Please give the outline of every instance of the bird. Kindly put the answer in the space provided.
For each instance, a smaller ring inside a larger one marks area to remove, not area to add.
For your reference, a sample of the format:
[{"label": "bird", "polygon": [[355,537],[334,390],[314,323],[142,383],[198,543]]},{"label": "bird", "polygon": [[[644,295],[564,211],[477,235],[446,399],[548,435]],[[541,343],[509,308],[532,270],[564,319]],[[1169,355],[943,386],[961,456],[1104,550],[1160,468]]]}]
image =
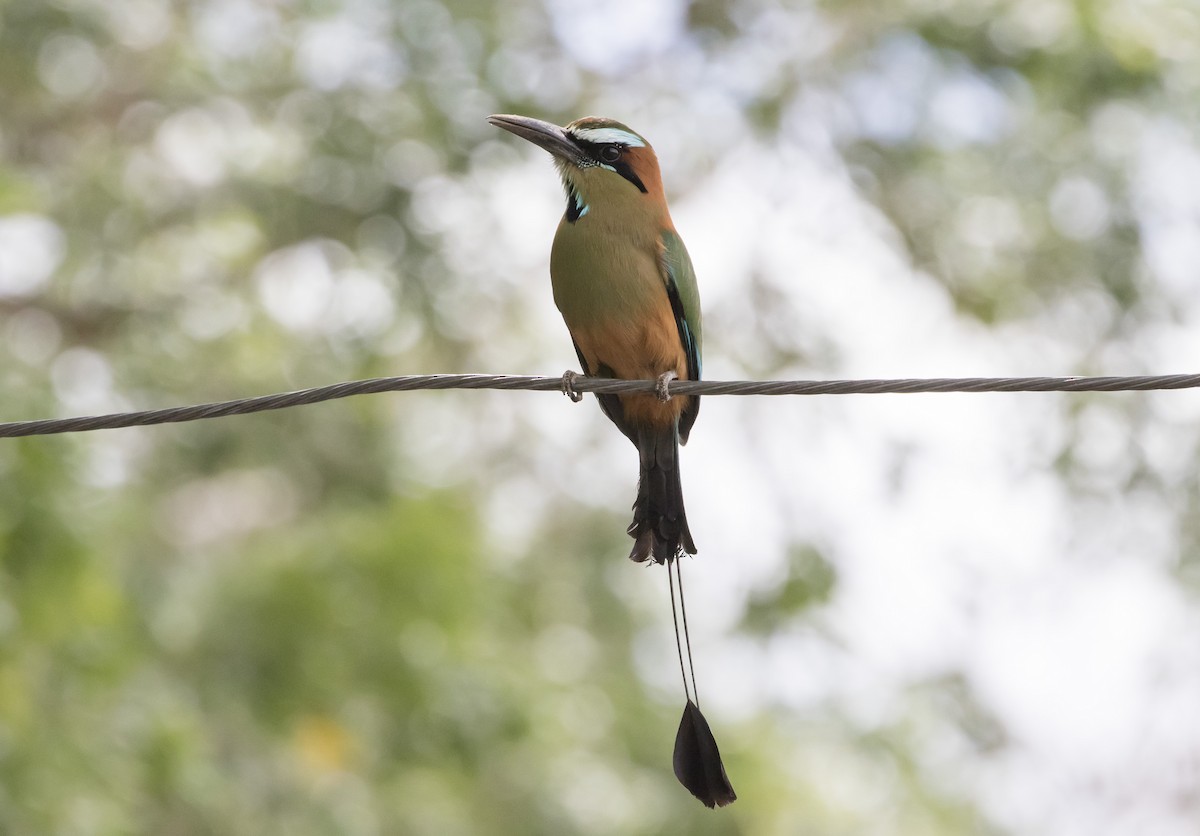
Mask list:
[{"label": "bird", "polygon": [[[589,116],[561,127],[526,117],[496,114],[490,121],[552,153],[566,190],[567,206],[552,243],[550,269],[554,300],[570,332],[579,361],[586,375],[627,379],[661,379],[665,374],[692,381],[700,378],[702,333],[698,291],[692,262],[670,218],[656,155],[646,139],[615,120]],[[665,563],[682,552],[697,553],[685,514],[678,463],[678,445],[686,442],[699,410],[698,396],[674,396],[666,403],[653,394],[598,395],[601,410],[638,449],[641,470],[630,535],[634,540],[631,561]]]},{"label": "bird", "polygon": [[[550,269],[553,297],[572,339],[576,354],[586,376],[658,381],[657,393],[597,394],[601,410],[638,450],[640,471],[629,536],[635,541],[628,557],[637,563],[667,564],[675,617],[675,578],[679,585],[679,608],[687,635],[679,559],[697,553],[685,511],[679,465],[679,446],[686,443],[699,411],[698,395],[667,395],[669,381],[701,379],[702,329],[699,295],[693,263],[670,217],[657,155],[648,141],[626,125],[611,118],[588,116],[562,126],[525,116],[496,114],[487,121],[550,152],[560,176],[567,203],[551,246]],[[723,806],[735,800],[713,734],[690,694],[676,741],[674,768],[679,781],[708,807]],[[676,639],[683,671],[683,654],[676,617]]]}]

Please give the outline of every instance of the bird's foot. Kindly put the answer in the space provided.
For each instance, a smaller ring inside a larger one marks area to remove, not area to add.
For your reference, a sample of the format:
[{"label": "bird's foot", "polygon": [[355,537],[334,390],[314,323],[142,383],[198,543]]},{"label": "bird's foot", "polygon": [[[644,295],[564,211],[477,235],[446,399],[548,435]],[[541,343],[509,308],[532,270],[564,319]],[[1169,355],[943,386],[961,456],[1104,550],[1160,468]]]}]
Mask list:
[{"label": "bird's foot", "polygon": [[655,393],[659,400],[665,403],[669,401],[672,396],[669,390],[669,385],[672,380],[678,379],[677,373],[673,370],[669,370],[658,377],[655,388]]},{"label": "bird's foot", "polygon": [[561,386],[561,390],[572,402],[579,403],[583,398],[583,393],[576,391],[574,387],[574,382],[580,375],[572,370],[568,370],[563,373]]}]

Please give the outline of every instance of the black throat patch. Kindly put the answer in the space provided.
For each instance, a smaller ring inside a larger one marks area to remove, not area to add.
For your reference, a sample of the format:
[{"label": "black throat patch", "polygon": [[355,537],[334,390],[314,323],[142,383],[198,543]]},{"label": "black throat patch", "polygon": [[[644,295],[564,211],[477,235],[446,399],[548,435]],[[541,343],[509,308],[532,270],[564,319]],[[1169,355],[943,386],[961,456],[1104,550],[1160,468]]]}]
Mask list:
[{"label": "black throat patch", "polygon": [[567,204],[565,216],[567,221],[573,224],[588,211],[588,207],[583,201],[582,197],[574,185],[568,180],[564,180],[564,186],[567,196]]}]

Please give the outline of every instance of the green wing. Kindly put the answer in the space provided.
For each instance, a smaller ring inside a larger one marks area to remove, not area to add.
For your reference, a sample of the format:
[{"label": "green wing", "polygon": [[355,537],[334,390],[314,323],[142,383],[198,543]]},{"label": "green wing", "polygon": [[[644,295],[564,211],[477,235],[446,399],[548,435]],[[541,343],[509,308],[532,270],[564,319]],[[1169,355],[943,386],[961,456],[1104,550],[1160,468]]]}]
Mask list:
[{"label": "green wing", "polygon": [[[701,380],[702,331],[698,289],[691,260],[681,239],[673,230],[662,234],[664,248],[662,261],[666,287],[679,332],[680,339],[687,357],[689,379]],[[698,414],[700,398],[694,395],[680,417],[679,431],[680,441],[685,443]]]}]

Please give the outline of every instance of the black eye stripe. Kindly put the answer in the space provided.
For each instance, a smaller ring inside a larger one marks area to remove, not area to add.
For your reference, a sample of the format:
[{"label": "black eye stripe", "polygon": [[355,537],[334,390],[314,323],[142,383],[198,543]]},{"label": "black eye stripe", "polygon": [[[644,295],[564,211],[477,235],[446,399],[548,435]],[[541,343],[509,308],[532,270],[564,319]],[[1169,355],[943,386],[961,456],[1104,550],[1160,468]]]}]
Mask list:
[{"label": "black eye stripe", "polygon": [[[611,163],[620,158],[620,156],[626,150],[626,146],[616,143],[598,143],[576,139],[576,144],[592,159],[604,163]],[[610,154],[613,149],[617,152],[617,157],[605,157],[606,152]]]},{"label": "black eye stripe", "polygon": [[613,164],[612,167],[617,173],[634,185],[644,194],[648,191],[642,181],[634,172],[632,168],[627,162],[620,161]]},{"label": "black eye stripe", "polygon": [[[629,149],[627,145],[620,143],[599,143],[573,138],[575,142],[586,155],[596,163],[610,168],[635,186],[644,194],[648,192],[642,181],[634,172],[631,166],[624,159],[624,152]],[[604,157],[603,152],[607,149],[618,149],[618,156],[610,160]]]}]

